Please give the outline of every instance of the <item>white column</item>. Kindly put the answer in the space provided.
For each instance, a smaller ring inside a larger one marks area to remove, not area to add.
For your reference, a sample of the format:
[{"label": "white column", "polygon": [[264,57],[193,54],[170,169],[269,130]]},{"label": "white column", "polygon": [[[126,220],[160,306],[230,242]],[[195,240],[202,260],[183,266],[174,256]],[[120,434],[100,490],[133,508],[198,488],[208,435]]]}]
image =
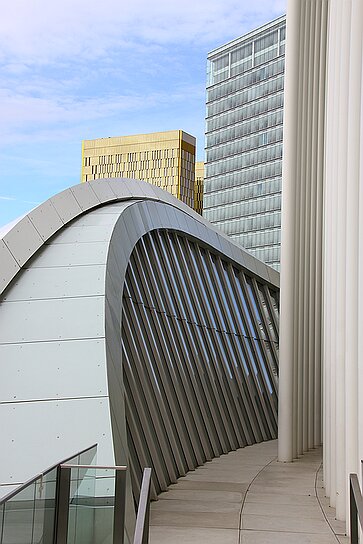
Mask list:
[{"label": "white column", "polygon": [[321,2],[320,27],[321,31],[318,35],[319,60],[318,77],[315,90],[317,98],[317,135],[315,147],[316,157],[316,181],[317,179],[315,237],[316,235],[315,258],[315,346],[314,350],[315,364],[315,390],[314,394],[315,400],[314,447],[320,445],[323,439],[322,428],[323,430],[322,420],[323,416],[322,412],[323,354],[322,342],[323,316],[322,308],[323,302],[323,286],[322,267],[323,245],[323,230],[324,162],[324,139],[325,105],[326,53],[327,48],[326,39],[326,35],[328,11],[328,0]]},{"label": "white column", "polygon": [[322,278],[321,257],[322,233],[322,214],[323,200],[322,189],[324,117],[325,105],[325,52],[327,0],[303,1],[289,0],[287,12],[287,42],[285,86],[282,228],[280,361],[279,414],[279,460],[287,461],[320,443],[321,437],[321,384],[320,349],[321,311],[320,307]]},{"label": "white column", "polygon": [[340,52],[340,60],[339,89],[339,106],[336,113],[338,117],[337,124],[337,169],[335,174],[337,190],[337,287],[336,322],[337,326],[336,333],[336,422],[337,429],[336,438],[336,517],[340,520],[345,520],[346,494],[345,423],[345,331],[346,317],[345,313],[346,283],[346,215],[347,187],[346,178],[347,174],[348,100],[349,76],[350,26],[350,1],[348,0],[343,5],[340,1],[338,14],[341,29]]},{"label": "white column", "polygon": [[294,402],[293,396],[294,334],[294,303],[295,287],[294,283],[295,273],[295,241],[296,229],[295,222],[296,200],[296,187],[297,135],[296,130],[298,119],[299,64],[300,8],[300,3],[293,0],[288,0],[287,19],[287,43],[285,77],[284,132],[283,176],[282,197],[282,231],[281,254],[281,299],[280,310],[281,314],[280,331],[281,342],[280,347],[279,392],[279,430],[278,457],[280,461],[288,462],[293,460],[293,424]]},{"label": "white column", "polygon": [[327,75],[326,135],[325,142],[325,182],[326,210],[324,226],[326,247],[324,260],[325,282],[324,298],[326,303],[324,321],[325,325],[324,338],[325,347],[324,360],[324,367],[327,384],[327,392],[324,421],[327,428],[327,439],[324,444],[327,455],[324,460],[327,491],[330,497],[330,504],[335,507],[336,501],[336,355],[337,344],[336,339],[336,327],[337,259],[337,180],[336,173],[338,165],[338,151],[337,136],[338,126],[336,113],[339,107],[339,86],[340,52],[339,48],[340,36],[340,27],[337,12],[337,4],[340,0],[331,0],[329,7]]},{"label": "white column", "polygon": [[314,304],[315,294],[315,212],[317,183],[316,172],[317,117],[318,97],[315,86],[317,77],[319,57],[317,53],[317,43],[319,36],[315,29],[320,27],[320,21],[321,1],[311,4],[310,24],[309,57],[308,102],[308,116],[309,130],[307,134],[307,163],[308,167],[307,176],[306,231],[305,255],[306,299],[305,332],[307,350],[305,359],[308,366],[308,385],[306,410],[307,414],[307,449],[312,449],[314,445],[314,421],[315,405],[314,401],[315,383],[315,361],[314,357],[315,335],[315,309]]},{"label": "white column", "polygon": [[[358,433],[358,461],[363,458],[363,430],[362,428],[363,422],[363,338],[362,330],[363,324],[363,285],[362,281],[363,275],[363,218],[362,214],[363,206],[363,152],[362,148],[363,142],[363,70],[362,65],[363,51],[362,45],[357,54],[361,55],[359,60],[361,65],[362,75],[360,90],[360,112],[356,112],[358,119],[360,116],[360,137],[356,144],[359,150],[357,159],[359,163],[359,212],[359,241],[358,264],[358,355],[357,359],[358,363],[358,422],[357,427]],[[362,30],[360,26],[360,39],[362,43]],[[361,3],[357,12],[361,13],[362,9]],[[360,474],[359,468],[357,473]]]},{"label": "white column", "polygon": [[[353,0],[351,14],[351,31],[349,73],[349,100],[348,123],[347,152],[347,212],[346,217],[347,225],[346,262],[346,322],[345,326],[346,342],[345,347],[346,373],[345,377],[346,395],[345,419],[346,437],[345,441],[346,455],[346,511],[349,512],[348,497],[348,474],[352,472],[360,472],[358,450],[358,345],[359,332],[358,327],[358,304],[359,282],[358,270],[359,256],[359,179],[361,144],[360,133],[360,107],[362,92],[362,62],[363,4],[361,0]],[[349,529],[348,516],[347,517],[347,530]]]},{"label": "white column", "polygon": [[301,189],[302,220],[300,224],[300,238],[301,250],[300,269],[301,279],[300,283],[301,295],[300,309],[301,325],[299,338],[301,345],[301,361],[303,385],[302,406],[302,449],[301,453],[308,450],[308,420],[309,410],[308,406],[309,386],[309,371],[308,348],[309,340],[307,332],[308,326],[308,311],[309,289],[308,265],[307,261],[308,255],[308,242],[310,193],[309,189],[310,185],[310,172],[311,162],[308,154],[310,131],[310,124],[311,120],[310,115],[309,87],[313,66],[309,55],[311,47],[311,15],[315,4],[310,2],[304,2],[306,12],[304,30],[304,40],[303,91],[302,104],[303,126],[301,137],[302,163],[301,173],[299,182]]}]

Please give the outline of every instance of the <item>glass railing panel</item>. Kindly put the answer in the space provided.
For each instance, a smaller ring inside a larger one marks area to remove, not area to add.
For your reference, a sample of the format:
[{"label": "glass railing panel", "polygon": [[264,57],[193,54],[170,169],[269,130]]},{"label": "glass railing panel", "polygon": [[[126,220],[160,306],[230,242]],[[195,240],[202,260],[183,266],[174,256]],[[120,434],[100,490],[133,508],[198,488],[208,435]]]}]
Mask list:
[{"label": "glass railing panel", "polygon": [[[53,544],[56,501],[57,471],[57,465],[36,478],[8,498],[4,497],[0,505],[0,544]],[[73,464],[80,463],[85,464],[91,464],[95,462],[97,445],[76,456],[66,462]],[[73,497],[80,489],[79,482],[83,482],[82,493],[87,493],[83,490],[87,488],[90,495],[94,485],[90,487],[90,479],[83,474],[77,474],[77,480],[73,487]]]},{"label": "glass railing panel", "polygon": [[33,483],[8,500],[4,505],[2,544],[32,544],[33,524],[35,505],[35,481]]},{"label": "glass railing panel", "polygon": [[89,449],[85,451],[79,455],[79,464],[84,465],[94,465],[96,460],[97,446],[94,447]]},{"label": "glass railing panel", "polygon": [[88,465],[95,464],[97,451],[97,445],[94,446],[80,453],[69,459],[64,463],[62,464],[78,465],[82,464],[84,465]]},{"label": "glass railing panel", "polygon": [[95,542],[99,543],[112,544],[113,540],[114,501],[115,489],[115,470],[98,470],[97,474],[95,494],[97,506],[95,513],[96,524],[95,529]]},{"label": "glass railing panel", "polygon": [[57,474],[57,469],[55,468],[35,481],[35,493],[34,514],[33,529],[32,544],[52,544],[54,531],[55,511],[56,484]]},{"label": "glass railing panel", "polygon": [[114,489],[114,471],[89,468],[71,468],[71,475],[70,498],[69,510],[68,531],[67,544],[82,544],[85,542],[92,542],[95,544],[112,544],[113,540]]},{"label": "glass railing panel", "polygon": [[4,504],[0,505],[0,542],[2,542],[3,523],[4,508]]},{"label": "glass railing panel", "polygon": [[[94,528],[94,521],[91,501],[94,496],[95,484],[95,470],[91,469],[71,468],[71,475],[69,505],[68,532],[67,543],[72,544],[83,542],[91,542]],[[68,460],[66,464],[75,465],[90,465],[95,464],[97,448],[96,446]]]},{"label": "glass railing panel", "polygon": [[[86,542],[91,541],[89,536],[92,536],[94,525],[93,515],[91,499],[94,494],[94,483],[95,473],[94,469],[89,469],[71,468],[71,474],[69,507],[68,532],[67,544],[75,544],[78,542]],[[90,492],[86,493],[88,489]],[[86,483],[84,480],[86,477]]]}]

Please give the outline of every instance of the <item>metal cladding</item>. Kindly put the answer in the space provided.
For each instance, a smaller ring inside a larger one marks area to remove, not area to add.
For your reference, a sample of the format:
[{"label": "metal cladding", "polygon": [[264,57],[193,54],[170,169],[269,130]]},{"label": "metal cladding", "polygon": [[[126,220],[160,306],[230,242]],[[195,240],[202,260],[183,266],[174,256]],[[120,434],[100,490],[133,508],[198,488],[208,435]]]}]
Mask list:
[{"label": "metal cladding", "polygon": [[159,493],[180,476],[206,461],[240,447],[276,437],[277,433],[276,417],[277,343],[277,303],[267,286],[259,283],[240,268],[180,234],[162,231],[154,231],[142,237],[133,251],[127,271],[123,297],[122,335],[126,414],[129,447],[133,444],[132,471],[134,488],[139,485],[142,467],[152,465],[155,492]]},{"label": "metal cladding", "polygon": [[1,415],[4,427],[0,464],[0,481],[5,491],[75,450],[98,442],[98,464],[128,464],[134,496],[138,497],[141,469],[146,466],[152,466],[154,496],[183,474],[210,459],[242,446],[277,437],[278,307],[278,274],[237,246],[184,204],[156,187],[134,180],[101,180],[71,188],[37,208],[8,232],[1,242],[3,255],[1,280],[4,286],[0,306],[0,329]]}]

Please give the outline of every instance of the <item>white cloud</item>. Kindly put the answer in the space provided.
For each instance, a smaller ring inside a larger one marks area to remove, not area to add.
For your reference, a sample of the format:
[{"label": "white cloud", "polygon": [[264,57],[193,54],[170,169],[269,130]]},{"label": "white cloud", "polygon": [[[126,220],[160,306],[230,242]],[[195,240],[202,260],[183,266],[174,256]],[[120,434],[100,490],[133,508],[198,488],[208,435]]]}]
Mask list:
[{"label": "white cloud", "polygon": [[58,2],[46,0],[13,0],[2,5],[0,24],[0,59],[13,59],[12,63],[16,65],[17,61],[29,63],[46,63],[62,58],[95,58],[104,57],[111,48],[133,48],[142,42],[154,44],[222,43],[225,37],[237,37],[247,30],[246,23],[250,25],[254,21],[258,24],[282,13],[285,7],[285,0],[257,0],[253,2],[230,0],[188,0],[180,1],[160,0],[153,2],[146,0],[134,0],[130,2],[115,0],[104,0],[100,3],[93,0],[62,0]]},{"label": "white cloud", "polygon": [[204,93],[204,87],[196,85],[179,87],[170,92],[149,92],[140,90],[138,94],[127,95],[114,93],[98,97],[81,97],[58,91],[51,92],[50,82],[44,95],[35,83],[31,88],[38,96],[34,96],[27,88],[15,92],[10,89],[0,89],[0,117],[2,121],[0,128],[0,141],[8,144],[24,141],[32,141],[63,140],[73,136],[80,139],[82,131],[79,125],[118,116],[124,113],[135,112],[139,114],[148,109],[162,108],[166,105],[181,103],[185,101],[185,97],[189,96],[198,97],[203,101]]},{"label": "white cloud", "polygon": [[[0,141],[15,142],[35,138],[39,140],[52,134],[51,139],[70,133],[66,126],[108,118],[128,112],[139,112],[197,97],[204,103],[204,69],[200,64],[197,85],[192,89],[188,81],[183,88],[177,80],[189,77],[187,52],[192,48],[204,61],[208,50],[251,29],[255,26],[280,14],[284,9],[285,0],[256,0],[252,2],[232,0],[185,0],[181,2],[170,0],[134,0],[130,2],[115,0],[63,0],[59,2],[46,0],[14,0],[3,3],[0,21],[0,67],[2,74],[0,82]],[[158,88],[153,87],[158,78],[166,82]]]},{"label": "white cloud", "polygon": [[0,143],[2,148],[0,180],[2,208],[18,210],[1,213],[7,217],[18,215],[26,209],[22,198],[43,200],[48,194],[78,180],[80,157],[80,140],[87,138],[182,128],[198,137],[198,147],[201,153],[203,145],[205,98],[205,64],[208,51],[284,13],[286,0],[157,0],[153,2],[146,0],[28,0],[12,0],[2,2],[0,23]]},{"label": "white cloud", "polygon": [[5,201],[15,201],[27,204],[37,205],[39,202],[24,200],[14,197],[4,196],[0,195],[0,200]]}]

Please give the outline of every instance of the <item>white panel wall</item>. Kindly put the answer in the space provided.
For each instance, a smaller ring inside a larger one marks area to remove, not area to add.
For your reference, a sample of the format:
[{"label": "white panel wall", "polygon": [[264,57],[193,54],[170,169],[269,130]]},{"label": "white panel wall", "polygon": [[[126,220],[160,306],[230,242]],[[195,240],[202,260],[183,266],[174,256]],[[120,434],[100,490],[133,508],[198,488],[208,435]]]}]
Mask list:
[{"label": "white panel wall", "polygon": [[[53,238],[19,274],[2,299],[0,315],[0,406],[1,420],[6,423],[2,433],[2,447],[0,453],[0,481],[4,486],[25,481],[48,466],[94,443],[98,442],[98,463],[114,463],[107,380],[104,321],[106,260],[110,238],[116,221],[127,204],[116,205],[114,210],[108,209],[104,215],[100,209],[87,216],[82,216]],[[62,195],[63,203],[73,195]],[[87,206],[87,194],[81,202]],[[7,241],[10,247],[12,238],[9,234]]]},{"label": "white panel wall", "polygon": [[111,438],[111,430],[108,398],[95,397],[91,398],[81,398],[78,392],[74,398],[54,400],[36,400],[25,402],[12,401],[1,406],[1,417],[6,423],[7,428],[3,440],[4,445],[6,441],[5,459],[1,453],[2,470],[1,477],[5,478],[6,484],[21,483],[50,466],[72,454],[97,442],[98,446],[97,462],[113,464],[113,446]]},{"label": "white panel wall", "polygon": [[68,399],[79,397],[107,397],[107,382],[104,344],[102,340],[87,339],[52,342],[3,344],[0,347],[0,396],[2,403],[27,402],[32,402],[37,400]]}]

